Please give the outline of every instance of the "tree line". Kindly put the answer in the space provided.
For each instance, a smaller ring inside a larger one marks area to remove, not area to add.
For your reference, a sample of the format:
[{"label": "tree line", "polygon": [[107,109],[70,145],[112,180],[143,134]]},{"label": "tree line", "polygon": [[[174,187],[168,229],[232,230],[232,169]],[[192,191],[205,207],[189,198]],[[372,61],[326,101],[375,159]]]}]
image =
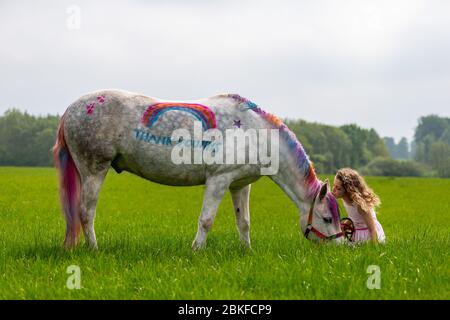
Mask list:
[{"label": "tree line", "polygon": [[[411,149],[405,137],[396,145],[393,138],[386,137],[382,138],[375,130],[362,128],[355,124],[344,125],[340,127],[308,122],[303,120],[285,119],[285,123],[296,135],[313,162],[318,172],[334,174],[339,168],[346,167],[355,168],[368,175],[401,176],[415,176],[432,175],[444,177],[450,177],[450,119],[431,115],[419,119]],[[56,115],[34,116],[16,109],[12,109],[5,112],[0,118],[0,165],[7,166],[52,166],[51,149],[55,141],[56,132],[60,117]]]},{"label": "tree line", "polygon": [[52,166],[52,158],[50,150],[55,142],[56,132],[60,117],[57,115],[50,115],[39,117],[31,115],[26,112],[23,113],[15,108],[7,111],[0,118],[0,165],[5,166]]},{"label": "tree line", "polygon": [[435,115],[430,115],[419,118],[414,137],[410,144],[404,136],[397,144],[392,137],[380,137],[374,129],[367,129],[361,128],[354,124],[337,127],[314,123],[309,123],[302,120],[287,120],[287,124],[295,133],[307,150],[315,164],[321,172],[333,173],[339,168],[348,166],[359,170],[366,175],[395,176],[425,176],[450,177],[450,118],[442,117]]},{"label": "tree line", "polygon": [[361,168],[367,165],[375,158],[389,158],[389,153],[383,141],[374,129],[364,129],[354,124],[346,125],[338,127],[316,123],[310,123],[303,120],[285,120],[286,124],[296,135],[313,161],[317,171],[327,173],[332,173],[343,167]]}]

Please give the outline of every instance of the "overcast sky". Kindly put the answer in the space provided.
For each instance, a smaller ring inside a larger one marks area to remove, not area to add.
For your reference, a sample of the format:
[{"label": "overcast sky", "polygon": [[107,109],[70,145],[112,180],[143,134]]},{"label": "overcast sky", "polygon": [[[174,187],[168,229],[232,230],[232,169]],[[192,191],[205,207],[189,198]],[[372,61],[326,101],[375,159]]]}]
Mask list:
[{"label": "overcast sky", "polygon": [[354,123],[366,128],[374,128],[383,136],[412,138],[418,117],[432,113],[450,117],[450,1],[418,0],[374,1],[351,0],[333,1],[142,1],[0,1],[0,114],[12,106],[39,115],[62,113],[71,102],[87,92],[105,88],[117,88],[173,100],[196,99],[226,92],[238,93],[280,117],[298,118],[334,125]]}]

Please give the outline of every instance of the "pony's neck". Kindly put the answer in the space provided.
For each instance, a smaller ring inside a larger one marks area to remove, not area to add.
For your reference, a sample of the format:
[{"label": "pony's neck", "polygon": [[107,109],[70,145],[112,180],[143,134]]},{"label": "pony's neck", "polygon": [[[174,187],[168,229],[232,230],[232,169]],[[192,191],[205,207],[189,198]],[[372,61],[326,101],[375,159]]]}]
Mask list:
[{"label": "pony's neck", "polygon": [[294,133],[276,116],[259,108],[256,104],[247,99],[235,94],[220,95],[220,96],[232,99],[258,115],[263,122],[262,127],[274,128],[279,130],[279,170],[277,174],[270,176],[285,192],[296,204],[303,213],[305,206],[309,207],[314,197],[320,189],[320,181],[316,178],[315,170],[301,144],[297,139]]},{"label": "pony's neck", "polygon": [[292,141],[283,139],[280,134],[280,151],[279,170],[277,174],[271,177],[290,198],[295,203],[302,213],[306,213],[314,197],[319,191],[321,184],[320,180],[316,176],[314,168],[308,158],[301,145],[294,136],[297,146],[293,148],[292,145]]},{"label": "pony's neck", "polygon": [[319,179],[315,178],[313,181],[309,181],[299,172],[298,168],[292,168],[292,166],[284,166],[280,161],[280,165],[278,174],[271,176],[272,180],[277,183],[280,187],[291,199],[300,209],[304,209],[305,204],[309,206],[312,201],[314,197],[318,192],[320,188],[321,184]]}]

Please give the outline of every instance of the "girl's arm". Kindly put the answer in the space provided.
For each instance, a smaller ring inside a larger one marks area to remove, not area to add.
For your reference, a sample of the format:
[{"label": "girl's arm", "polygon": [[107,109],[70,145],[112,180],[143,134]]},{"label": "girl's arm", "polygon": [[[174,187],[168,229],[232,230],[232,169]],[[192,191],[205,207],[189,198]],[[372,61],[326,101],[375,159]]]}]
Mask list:
[{"label": "girl's arm", "polygon": [[362,216],[370,232],[371,236],[373,242],[378,243],[378,236],[374,220],[370,212],[369,212],[362,210],[358,205],[358,211]]}]

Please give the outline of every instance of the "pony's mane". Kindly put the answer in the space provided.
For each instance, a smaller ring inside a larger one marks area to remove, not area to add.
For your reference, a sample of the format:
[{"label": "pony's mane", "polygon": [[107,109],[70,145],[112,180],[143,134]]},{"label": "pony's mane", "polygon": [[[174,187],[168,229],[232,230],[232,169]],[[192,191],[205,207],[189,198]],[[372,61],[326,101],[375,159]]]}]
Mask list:
[{"label": "pony's mane", "polygon": [[302,145],[298,140],[296,136],[277,116],[263,110],[255,103],[237,94],[226,94],[221,96],[223,96],[231,98],[243,105],[248,109],[256,113],[264,119],[279,129],[280,135],[287,143],[289,148],[292,152],[292,154],[296,160],[296,164],[305,177],[305,182],[309,191],[308,197],[311,198],[317,193],[320,187],[320,183],[316,175],[313,163],[311,162]]}]

